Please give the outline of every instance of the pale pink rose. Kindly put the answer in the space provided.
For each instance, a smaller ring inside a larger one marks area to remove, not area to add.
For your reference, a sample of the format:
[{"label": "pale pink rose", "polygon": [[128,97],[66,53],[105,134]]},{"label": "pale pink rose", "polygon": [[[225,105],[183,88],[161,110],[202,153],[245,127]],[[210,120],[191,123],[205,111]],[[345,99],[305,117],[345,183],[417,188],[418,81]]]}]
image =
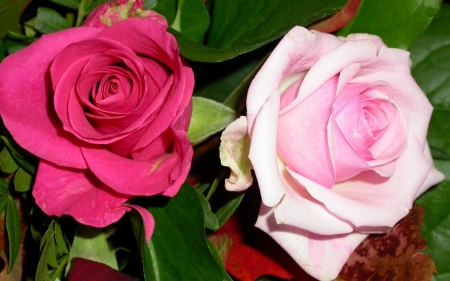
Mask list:
[{"label": "pale pink rose", "polygon": [[266,232],[280,244],[304,270],[319,280],[330,280],[335,278],[351,253],[368,234],[386,232],[408,213],[416,197],[444,178],[434,167],[426,139],[428,124],[433,108],[411,76],[409,53],[405,51],[386,47],[379,37],[365,34],[357,34],[341,38],[295,26],[280,42],[251,84],[247,100],[247,115],[251,144],[249,156],[256,174],[262,198],[262,205],[256,226]]},{"label": "pale pink rose", "polygon": [[0,113],[5,125],[19,145],[41,158],[33,191],[36,202],[46,214],[60,216],[67,213],[81,223],[97,227],[104,227],[120,219],[126,211],[135,208],[142,214],[146,228],[146,239],[150,238],[154,224],[152,216],[141,207],[125,204],[133,196],[149,196],[156,195],[175,196],[189,171],[193,151],[186,132],[191,114],[191,99],[194,83],[193,71],[180,56],[178,46],[174,37],[166,31],[167,27],[150,18],[129,18],[108,26],[73,28],[44,36],[28,47],[6,58],[0,65]]}]

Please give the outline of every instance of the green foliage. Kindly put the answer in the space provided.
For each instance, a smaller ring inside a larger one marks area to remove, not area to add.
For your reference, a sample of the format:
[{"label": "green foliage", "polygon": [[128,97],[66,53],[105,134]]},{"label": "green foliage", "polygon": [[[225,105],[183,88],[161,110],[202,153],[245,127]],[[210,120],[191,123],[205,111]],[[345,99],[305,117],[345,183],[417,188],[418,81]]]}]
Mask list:
[{"label": "green foliage", "polygon": [[21,168],[19,168],[16,173],[14,177],[14,182],[15,190],[19,192],[25,192],[31,189],[31,188],[33,181],[33,176],[26,171],[25,169]]},{"label": "green foliage", "polygon": [[40,32],[44,34],[52,33],[66,29],[70,27],[68,23],[65,18],[60,15],[57,11],[47,8],[43,7],[39,7],[36,19],[35,29]]},{"label": "green foliage", "polygon": [[208,281],[223,280],[224,276],[220,267],[214,258],[209,247],[205,234],[202,207],[193,188],[185,184],[181,188],[177,195],[171,199],[160,197],[147,198],[139,202],[152,214],[155,220],[155,227],[154,232],[149,242],[145,243],[142,224],[140,216],[133,212],[131,218],[134,233],[139,244],[144,268],[145,281],[154,281],[175,280],[179,281],[202,280]]},{"label": "green foliage", "polygon": [[20,248],[20,243],[21,231],[20,220],[18,210],[13,198],[8,195],[6,205],[6,216],[5,220],[7,233],[8,233],[9,247],[9,260],[8,273],[12,270]]},{"label": "green foliage", "polygon": [[115,254],[115,251],[110,248],[107,241],[107,237],[105,233],[101,228],[97,228],[78,224],[69,257],[69,261],[76,257],[82,258],[90,260],[99,262],[107,265],[116,270],[118,270],[118,265]]},{"label": "green foliage", "polygon": [[19,167],[9,151],[6,147],[3,147],[2,151],[0,153],[0,168],[2,172],[7,173],[14,173]]},{"label": "green foliage", "polygon": [[188,133],[191,143],[196,144],[200,142],[215,133],[219,132],[236,119],[238,115],[233,110],[220,103],[207,99],[199,97],[193,97],[193,110]]},{"label": "green foliage", "polygon": [[73,9],[78,9],[80,5],[80,0],[48,0],[50,1],[68,8]]},{"label": "green foliage", "polygon": [[40,246],[40,250],[41,254],[36,273],[35,280],[38,281],[48,281],[61,280],[62,275],[65,267],[68,261],[68,249],[60,227],[58,223],[53,220],[48,227],[47,231],[42,239]]},{"label": "green foliage", "polygon": [[429,24],[438,10],[442,0],[398,0],[394,1],[388,0],[362,0],[360,6],[354,19],[337,33],[339,36],[345,36],[351,33],[368,33],[380,36],[389,47],[393,47],[407,49],[418,39]]},{"label": "green foliage", "polygon": [[427,192],[415,202],[426,207],[424,220],[422,226],[422,235],[427,244],[426,252],[431,254],[437,269],[437,274],[433,276],[433,280],[448,280],[450,276],[450,238],[448,234],[450,227],[450,211],[448,207],[450,202],[450,161],[450,126],[448,121],[450,117],[450,29],[450,5],[444,3],[439,12],[424,34],[411,48],[411,58],[413,62],[412,73],[418,84],[427,95],[435,108],[430,122],[428,140],[434,158],[439,160],[435,160],[436,167],[446,175],[446,180]]},{"label": "green foliage", "polygon": [[205,45],[194,43],[175,30],[170,30],[175,36],[179,44],[182,55],[193,61],[213,62],[217,62],[226,60],[256,49],[286,34],[290,29],[296,25],[306,26],[320,19],[330,15],[336,12],[346,4],[347,0],[325,0],[321,1],[307,0],[299,0],[289,1],[289,5],[285,0],[273,0],[269,1],[253,0],[216,0],[212,6],[211,17],[211,25],[208,33],[209,35]]},{"label": "green foliage", "polygon": [[193,42],[202,43],[204,38],[205,34],[209,27],[210,21],[208,12],[206,10],[202,0],[178,0],[177,6],[177,13],[174,21],[171,26],[174,29],[180,32],[184,36],[188,39]]},{"label": "green foliage", "polygon": [[450,204],[450,181],[446,180],[420,197],[416,202],[418,204],[426,207],[424,220],[422,224],[422,235],[427,244],[427,249],[424,251],[431,254],[437,269],[437,273],[432,279],[442,281],[450,279],[450,239],[449,235],[450,223],[450,217],[448,207]]},{"label": "green foliage", "polygon": [[218,221],[219,227],[219,228],[222,227],[229,218],[235,211],[240,204],[245,194],[245,192],[236,192],[231,200],[230,200],[223,206],[221,208],[217,210],[216,215]]},{"label": "green foliage", "polygon": [[196,189],[194,189],[196,192],[198,199],[201,204],[203,212],[204,218],[204,224],[205,228],[207,228],[211,230],[217,230],[218,228],[218,223],[217,219],[215,215],[211,210],[210,204],[209,203],[203,195],[203,194]]},{"label": "green foliage", "polygon": [[32,0],[0,0],[0,17],[1,21],[0,28],[0,39],[1,41],[8,31],[20,32],[19,19],[23,11],[26,7]]}]

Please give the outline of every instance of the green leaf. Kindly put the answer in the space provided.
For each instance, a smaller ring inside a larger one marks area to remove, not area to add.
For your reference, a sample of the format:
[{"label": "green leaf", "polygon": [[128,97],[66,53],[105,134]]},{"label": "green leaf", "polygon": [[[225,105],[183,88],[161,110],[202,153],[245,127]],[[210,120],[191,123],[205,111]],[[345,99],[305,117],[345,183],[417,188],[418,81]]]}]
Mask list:
[{"label": "green leaf", "polygon": [[450,125],[448,121],[450,117],[450,35],[448,28],[450,25],[450,5],[444,3],[440,10],[429,27],[420,39],[411,48],[411,58],[413,62],[412,69],[412,74],[415,79],[421,88],[427,95],[435,109],[432,116],[429,129],[428,140],[434,156],[443,159],[450,159]]},{"label": "green leaf", "polygon": [[33,182],[33,177],[25,170],[21,168],[19,168],[16,173],[14,177],[14,182],[15,190],[19,192],[24,192],[29,191],[31,187]]},{"label": "green leaf", "polygon": [[6,207],[8,200],[8,196],[4,196],[0,197],[0,216],[1,216],[6,208]]},{"label": "green leaf", "polygon": [[[3,141],[5,145],[8,149],[10,153],[22,168],[26,169],[29,173],[34,175],[36,172],[36,164],[32,163],[29,158],[33,158],[33,156],[26,151],[20,147],[14,142],[10,141],[7,137],[3,136],[1,136],[1,140]],[[35,158],[31,160],[36,160],[36,158]]]},{"label": "green leaf", "polygon": [[21,231],[20,220],[18,210],[13,198],[9,195],[6,208],[6,229],[8,234],[9,246],[9,260],[8,273],[11,271],[16,259],[19,252]]},{"label": "green leaf", "polygon": [[[440,280],[438,281],[450,280],[450,238],[449,234],[450,224],[450,211],[448,207],[450,204],[450,181],[446,180],[438,185],[421,196],[416,202],[418,204],[426,207],[425,212],[425,216],[423,221],[421,230],[423,238],[426,242],[427,246],[426,253],[430,253],[437,268],[437,274],[433,276],[433,280]],[[445,172],[450,173],[450,169]]]},{"label": "green leaf", "polygon": [[256,49],[284,35],[295,25],[306,26],[320,19],[335,13],[345,5],[348,0],[324,0],[320,1],[310,0],[291,0],[293,1],[277,0],[264,1],[258,0],[218,0],[214,1],[210,28],[208,32],[209,35],[206,46],[192,42],[181,34],[172,29],[170,31],[177,39],[182,55],[193,61],[216,62],[226,60]]},{"label": "green leaf", "polygon": [[201,204],[204,216],[204,224],[205,228],[207,228],[211,230],[215,230],[218,229],[218,223],[217,219],[215,215],[211,210],[210,204],[209,203],[203,195],[204,194],[200,193],[197,189],[194,189],[196,192],[198,199]]},{"label": "green leaf", "polygon": [[11,155],[9,151],[6,147],[3,147],[2,151],[0,153],[0,169],[5,173],[12,173],[16,171],[19,167],[14,159]]},{"label": "green leaf", "polygon": [[394,1],[388,0],[362,0],[354,19],[337,33],[340,36],[346,36],[351,33],[368,33],[380,36],[389,47],[393,47],[405,49],[409,48],[420,36],[427,27],[439,9],[442,0],[398,0]]},{"label": "green leaf", "polygon": [[[233,280],[228,274],[225,268],[223,259],[219,252],[222,248],[218,250],[214,244],[209,240],[208,239],[208,244],[212,254],[217,263],[222,270],[223,276],[223,280],[226,281],[233,281]],[[232,243],[232,242],[231,238],[228,245],[231,247]]]},{"label": "green leaf", "polygon": [[202,0],[179,0],[177,4],[177,13],[174,21],[171,26],[174,29],[178,31],[183,35],[189,40],[194,42],[201,43],[210,24],[209,15],[206,10]]},{"label": "green leaf", "polygon": [[32,0],[0,0],[0,42],[8,31],[20,32],[20,28],[19,21],[21,15],[23,11],[26,7]]},{"label": "green leaf", "polygon": [[67,22],[65,18],[60,15],[59,13],[54,10],[44,7],[39,7],[38,10],[36,21],[35,29],[44,34],[52,33],[66,29],[70,27]]},{"label": "green leaf", "polygon": [[173,21],[174,21],[176,15],[177,9],[177,0],[147,0],[143,2],[146,9],[150,9],[164,16],[170,26]]},{"label": "green leaf", "polygon": [[116,270],[118,269],[118,264],[115,255],[115,251],[111,250],[108,245],[106,236],[102,229],[83,225],[79,224],[77,228],[70,252],[69,258],[71,261],[74,257],[78,257],[90,260],[99,262],[107,265]]},{"label": "green leaf", "polygon": [[188,133],[191,143],[196,144],[202,141],[213,134],[219,132],[236,119],[238,115],[233,110],[219,103],[209,99],[198,97],[193,97],[193,110],[190,125],[188,131]]},{"label": "green leaf", "polygon": [[78,0],[48,0],[50,1],[57,4],[61,5],[68,8],[74,9],[78,9],[80,4],[80,1]]},{"label": "green leaf", "polygon": [[[58,223],[52,220],[47,229],[41,241],[40,246],[40,250],[41,254],[36,272],[35,281],[48,281],[61,280],[61,276],[64,269],[68,261],[68,257],[67,252],[64,252],[64,247],[67,251],[67,247],[63,241],[64,245],[57,242],[62,236],[61,229]],[[33,229],[33,224],[31,226],[33,237],[40,236],[40,233],[36,233],[36,229]],[[59,238],[56,236],[61,236]]]},{"label": "green leaf", "polygon": [[262,43],[272,41],[284,35],[295,25],[306,26],[319,19],[335,13],[345,5],[347,1],[337,0],[324,0],[320,1],[308,0],[294,0],[290,1],[280,0],[260,1],[262,0],[215,0],[213,6],[211,27],[207,45],[212,47],[221,48],[236,46],[245,46],[258,45]]},{"label": "green leaf", "polygon": [[146,281],[163,281],[167,280],[188,281],[194,280],[199,281],[203,280],[208,281],[223,280],[223,275],[221,269],[212,255],[205,236],[202,208],[194,189],[185,183],[176,196],[172,198],[160,197],[145,198],[145,201],[140,202],[153,216],[156,222],[154,232],[149,243],[145,243],[144,238],[141,217],[132,211],[131,218],[133,229],[139,244],[144,267],[144,275]]},{"label": "green leaf", "polygon": [[260,67],[261,58],[265,54],[259,54],[259,51],[246,54],[234,59],[228,60],[224,62],[211,64],[204,64],[202,69],[196,73],[196,86],[194,92],[194,96],[199,96],[211,99],[223,103],[236,111],[240,111],[243,104],[245,104],[245,96],[249,84]]},{"label": "green leaf", "polygon": [[230,200],[223,206],[219,209],[217,210],[216,215],[219,224],[219,228],[222,227],[229,218],[234,212],[237,208],[241,202],[245,194],[245,192],[235,192],[237,193],[233,193],[234,197]]},{"label": "green leaf", "polygon": [[42,249],[41,254],[36,272],[35,279],[37,281],[47,281],[51,280],[50,277],[50,273],[48,269],[48,257],[51,252],[51,251],[54,246],[54,244],[53,237],[54,233],[52,229],[52,234],[49,236],[49,240],[44,244]]},{"label": "green leaf", "polygon": [[7,193],[5,192],[7,192],[9,188],[9,184],[4,178],[0,178],[0,195],[3,195]]},{"label": "green leaf", "polygon": [[56,244],[57,248],[63,253],[61,254],[69,254],[69,250],[67,247],[66,242],[63,235],[60,225],[57,223],[55,223],[54,226],[55,233],[54,237]]}]

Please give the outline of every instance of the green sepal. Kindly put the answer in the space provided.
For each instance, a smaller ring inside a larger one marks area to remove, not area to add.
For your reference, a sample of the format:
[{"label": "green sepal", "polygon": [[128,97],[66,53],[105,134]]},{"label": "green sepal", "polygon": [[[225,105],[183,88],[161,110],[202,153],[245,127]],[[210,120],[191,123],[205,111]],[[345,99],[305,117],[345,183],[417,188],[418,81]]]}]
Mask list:
[{"label": "green sepal", "polygon": [[21,228],[19,215],[18,210],[13,198],[10,196],[8,196],[6,206],[6,229],[8,234],[9,244],[9,250],[8,273],[11,272],[19,252],[20,246]]}]

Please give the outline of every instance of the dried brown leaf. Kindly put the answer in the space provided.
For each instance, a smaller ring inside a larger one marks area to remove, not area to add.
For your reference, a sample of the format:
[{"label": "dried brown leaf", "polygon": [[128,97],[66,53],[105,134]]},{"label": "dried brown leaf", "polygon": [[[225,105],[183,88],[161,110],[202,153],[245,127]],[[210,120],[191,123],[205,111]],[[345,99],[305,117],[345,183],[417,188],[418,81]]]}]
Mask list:
[{"label": "dried brown leaf", "polygon": [[421,236],[420,230],[422,221],[424,216],[424,208],[416,205],[410,211],[408,215],[393,227],[389,233],[382,235],[371,235],[358,247],[350,257],[338,276],[338,280],[353,281],[360,281],[364,280],[377,281],[389,280],[392,281],[418,281],[431,280],[431,275],[437,271],[431,256],[420,252],[427,247]]}]

